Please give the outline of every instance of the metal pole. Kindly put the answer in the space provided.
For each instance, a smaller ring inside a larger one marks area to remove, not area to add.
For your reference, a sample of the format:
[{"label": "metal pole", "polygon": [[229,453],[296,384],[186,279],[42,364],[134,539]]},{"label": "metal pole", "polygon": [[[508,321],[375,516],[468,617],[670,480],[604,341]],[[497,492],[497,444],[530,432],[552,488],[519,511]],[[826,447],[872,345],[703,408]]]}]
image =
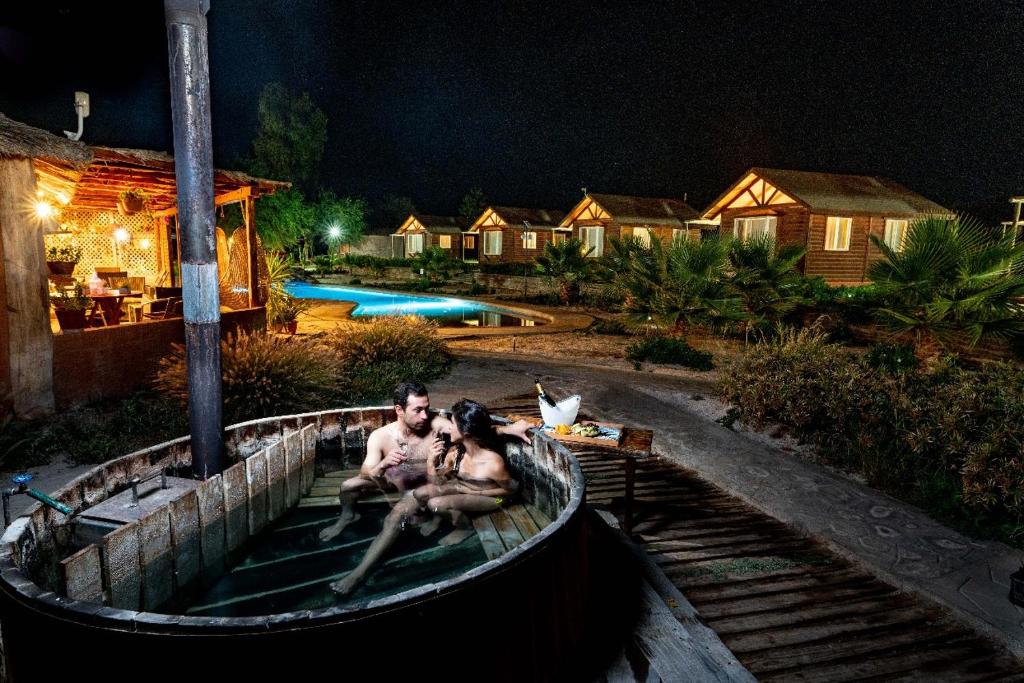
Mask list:
[{"label": "metal pole", "polygon": [[193,476],[204,479],[223,471],[223,463],[219,296],[215,230],[209,74],[206,13],[209,9],[209,0],[164,0],[169,56],[172,115],[175,157],[185,334],[187,357]]}]

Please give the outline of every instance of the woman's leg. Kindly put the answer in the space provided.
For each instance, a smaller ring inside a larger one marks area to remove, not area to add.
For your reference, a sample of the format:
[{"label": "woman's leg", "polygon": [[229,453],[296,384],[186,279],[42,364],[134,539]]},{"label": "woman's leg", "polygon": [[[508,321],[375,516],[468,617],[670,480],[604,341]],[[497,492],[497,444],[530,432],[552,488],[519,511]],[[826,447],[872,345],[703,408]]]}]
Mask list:
[{"label": "woman's leg", "polygon": [[465,513],[478,513],[491,512],[501,507],[498,499],[492,497],[467,494],[457,494],[431,498],[427,503],[427,508],[436,514],[448,514],[456,528],[439,542],[442,545],[454,545],[463,541],[474,533],[473,527]]}]

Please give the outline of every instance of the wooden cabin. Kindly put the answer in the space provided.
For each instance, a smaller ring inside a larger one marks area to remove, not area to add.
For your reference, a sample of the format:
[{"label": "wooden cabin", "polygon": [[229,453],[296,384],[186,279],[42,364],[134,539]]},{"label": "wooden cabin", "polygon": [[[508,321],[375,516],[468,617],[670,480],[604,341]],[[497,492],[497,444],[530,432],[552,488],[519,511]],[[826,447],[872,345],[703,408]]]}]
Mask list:
[{"label": "wooden cabin", "polygon": [[[0,116],[0,254],[0,344],[0,396],[11,397],[9,407],[17,416],[30,417],[82,401],[124,394],[144,384],[160,359],[185,338],[180,309],[180,239],[178,233],[174,158],[163,152],[91,146]],[[239,203],[244,224],[229,235],[217,228],[222,332],[265,326],[266,266],[255,229],[255,199],[289,184],[260,179],[239,172],[214,170],[212,198],[216,206]],[[94,273],[115,274],[132,292],[107,310],[112,301],[93,298],[90,323],[98,327],[62,332],[50,307],[50,296],[89,280]],[[69,249],[82,254],[69,274],[51,273],[47,257],[48,249]],[[148,299],[171,297],[177,292],[175,306],[158,322],[141,315]],[[125,194],[143,193],[141,210],[131,207]]]},{"label": "wooden cabin", "polygon": [[918,216],[951,213],[948,209],[890,180],[874,177],[760,168],[751,168],[703,213],[705,220],[719,220],[721,234],[743,239],[753,235],[768,233],[779,245],[801,244],[808,250],[800,268],[806,276],[823,276],[830,284],[857,284],[865,282],[868,265],[882,256],[867,236],[872,233],[899,250],[906,235],[909,222]]},{"label": "wooden cabin", "polygon": [[396,258],[412,258],[432,247],[440,248],[455,258],[462,258],[462,235],[468,224],[467,220],[461,217],[437,216],[422,214],[411,214],[392,236],[392,256]]},{"label": "wooden cabin", "polygon": [[545,245],[554,239],[560,221],[564,215],[562,211],[515,207],[493,206],[486,209],[472,225],[463,237],[466,248],[464,260],[472,260],[471,244],[476,250],[476,260],[482,262],[529,262],[542,253]]},{"label": "wooden cabin", "polygon": [[674,199],[641,197],[607,194],[587,194],[563,219],[558,228],[563,234],[581,239],[592,258],[601,257],[608,248],[611,240],[632,237],[647,245],[654,238],[667,242],[680,237],[700,239],[702,227],[706,228],[697,211],[681,200]]}]

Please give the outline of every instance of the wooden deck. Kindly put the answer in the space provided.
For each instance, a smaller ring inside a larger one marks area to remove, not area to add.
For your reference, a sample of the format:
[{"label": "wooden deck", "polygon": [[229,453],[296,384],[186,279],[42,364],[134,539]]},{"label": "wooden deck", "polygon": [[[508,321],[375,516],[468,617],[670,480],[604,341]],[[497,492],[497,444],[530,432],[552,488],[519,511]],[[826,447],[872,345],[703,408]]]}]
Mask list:
[{"label": "wooden deck", "polygon": [[[975,681],[1024,681],[1024,667],[1016,659],[927,601],[904,593],[785,526],[662,457],[635,457],[620,449],[573,448],[587,477],[587,502],[622,517],[627,461],[635,464],[632,535],[748,670],[762,681],[901,681],[908,680]],[[537,414],[536,397],[513,397],[490,407],[495,414]]]}]

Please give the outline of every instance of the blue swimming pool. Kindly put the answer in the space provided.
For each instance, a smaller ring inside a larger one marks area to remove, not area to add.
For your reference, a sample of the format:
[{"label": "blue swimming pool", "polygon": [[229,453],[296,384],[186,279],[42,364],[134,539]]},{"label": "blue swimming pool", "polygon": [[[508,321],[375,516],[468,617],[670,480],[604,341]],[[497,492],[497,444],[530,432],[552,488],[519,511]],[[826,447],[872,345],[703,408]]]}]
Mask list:
[{"label": "blue swimming pool", "polygon": [[357,306],[351,314],[356,317],[371,316],[415,314],[438,321],[443,326],[488,327],[538,326],[543,324],[542,320],[525,316],[481,302],[442,296],[422,296],[388,291],[328,285],[316,285],[299,282],[290,282],[285,285],[286,291],[298,298],[356,302]]}]

